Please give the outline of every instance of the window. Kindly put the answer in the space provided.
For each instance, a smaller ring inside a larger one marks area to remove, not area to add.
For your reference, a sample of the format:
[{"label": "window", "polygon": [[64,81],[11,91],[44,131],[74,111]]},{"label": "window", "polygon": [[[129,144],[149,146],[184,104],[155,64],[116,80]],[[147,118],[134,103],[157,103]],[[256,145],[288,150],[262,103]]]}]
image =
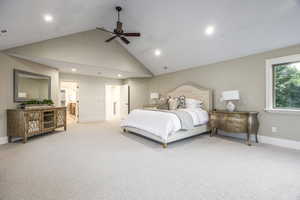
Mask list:
[{"label": "window", "polygon": [[300,55],[294,55],[290,56],[272,59],[266,61],[266,111],[273,111],[300,112]]}]

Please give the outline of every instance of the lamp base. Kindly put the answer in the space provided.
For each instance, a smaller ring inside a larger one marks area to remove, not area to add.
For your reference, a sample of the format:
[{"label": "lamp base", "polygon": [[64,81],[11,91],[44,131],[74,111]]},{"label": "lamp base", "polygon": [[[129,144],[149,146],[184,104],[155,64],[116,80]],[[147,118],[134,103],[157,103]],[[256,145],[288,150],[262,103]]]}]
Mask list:
[{"label": "lamp base", "polygon": [[236,108],[236,107],[232,101],[229,101],[226,106],[227,110],[230,112],[234,112]]}]

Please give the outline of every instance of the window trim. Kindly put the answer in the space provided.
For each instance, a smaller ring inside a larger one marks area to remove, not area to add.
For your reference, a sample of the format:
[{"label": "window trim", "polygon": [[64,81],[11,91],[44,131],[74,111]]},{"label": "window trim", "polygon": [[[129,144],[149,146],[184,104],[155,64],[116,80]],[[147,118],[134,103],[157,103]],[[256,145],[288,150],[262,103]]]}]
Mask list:
[{"label": "window trim", "polygon": [[275,58],[266,60],[266,100],[265,111],[269,112],[284,113],[295,113],[300,114],[300,109],[296,109],[292,108],[291,109],[287,108],[275,108],[274,105],[274,87],[273,89],[274,81],[273,77],[274,75],[273,70],[273,66],[275,65],[287,63],[300,62],[300,54],[297,54],[289,56]]}]

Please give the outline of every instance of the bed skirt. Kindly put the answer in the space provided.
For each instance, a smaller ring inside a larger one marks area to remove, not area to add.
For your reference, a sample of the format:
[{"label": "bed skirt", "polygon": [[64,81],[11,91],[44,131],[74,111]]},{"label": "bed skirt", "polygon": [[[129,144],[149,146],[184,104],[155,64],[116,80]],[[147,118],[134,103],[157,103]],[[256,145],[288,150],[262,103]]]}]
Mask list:
[{"label": "bed skirt", "polygon": [[147,131],[132,127],[122,127],[123,131],[126,132],[130,132],[134,133],[138,135],[141,135],[145,137],[153,140],[163,144],[164,147],[167,147],[167,144],[177,141],[181,140],[194,136],[206,133],[210,131],[208,124],[204,124],[196,127],[190,130],[181,130],[174,133],[169,137],[166,139],[164,139]]}]

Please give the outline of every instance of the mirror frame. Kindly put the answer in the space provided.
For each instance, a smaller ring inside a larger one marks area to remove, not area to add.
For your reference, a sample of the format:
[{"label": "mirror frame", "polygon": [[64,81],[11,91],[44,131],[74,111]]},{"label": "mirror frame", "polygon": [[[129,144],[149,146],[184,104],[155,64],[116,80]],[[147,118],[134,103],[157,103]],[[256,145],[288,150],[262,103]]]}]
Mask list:
[{"label": "mirror frame", "polygon": [[19,90],[18,85],[19,81],[17,76],[19,75],[17,74],[23,74],[37,76],[45,78],[49,79],[48,80],[48,99],[51,99],[51,76],[50,76],[39,74],[34,73],[21,70],[15,69],[14,70],[14,81],[13,79],[14,85],[14,102],[20,103],[21,102],[29,101],[31,99],[22,98],[18,97],[18,94]]}]

